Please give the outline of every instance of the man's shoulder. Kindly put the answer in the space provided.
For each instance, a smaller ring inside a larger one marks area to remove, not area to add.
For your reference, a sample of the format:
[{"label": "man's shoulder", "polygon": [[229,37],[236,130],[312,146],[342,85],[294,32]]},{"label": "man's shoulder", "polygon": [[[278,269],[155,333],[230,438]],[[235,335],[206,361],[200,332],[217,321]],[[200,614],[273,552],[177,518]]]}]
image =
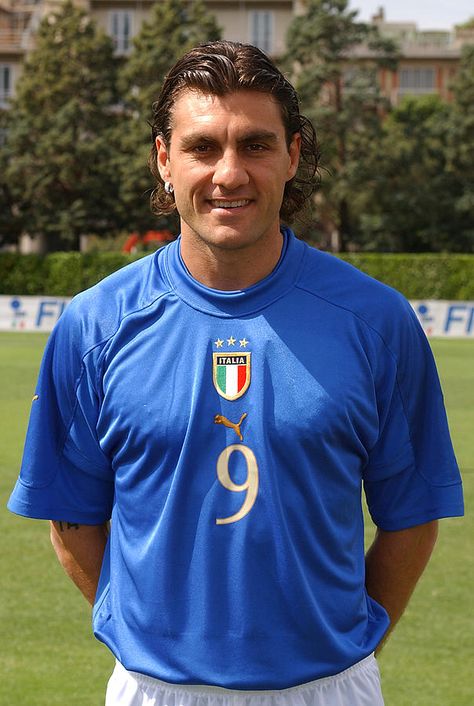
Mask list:
[{"label": "man's shoulder", "polygon": [[163,268],[161,261],[164,253],[156,252],[129,264],[106,277],[95,285],[75,296],[58,322],[58,326],[62,331],[73,337],[83,351],[98,345],[113,336],[124,319],[149,307],[171,289],[162,273]]},{"label": "man's shoulder", "polygon": [[361,320],[384,336],[389,328],[397,323],[412,319],[415,315],[409,303],[401,293],[380,281],[375,279],[339,257],[307,246],[305,263],[298,282],[298,286],[331,306],[343,309]]}]

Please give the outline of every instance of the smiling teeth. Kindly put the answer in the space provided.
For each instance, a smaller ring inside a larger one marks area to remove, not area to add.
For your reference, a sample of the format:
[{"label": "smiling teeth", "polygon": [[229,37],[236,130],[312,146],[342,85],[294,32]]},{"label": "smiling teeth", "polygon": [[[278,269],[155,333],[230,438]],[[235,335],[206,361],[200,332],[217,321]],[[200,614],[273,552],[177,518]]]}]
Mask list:
[{"label": "smiling teeth", "polygon": [[226,201],[218,200],[220,201],[214,201],[210,201],[214,207],[221,208],[235,208],[244,206],[248,204],[249,200]]}]

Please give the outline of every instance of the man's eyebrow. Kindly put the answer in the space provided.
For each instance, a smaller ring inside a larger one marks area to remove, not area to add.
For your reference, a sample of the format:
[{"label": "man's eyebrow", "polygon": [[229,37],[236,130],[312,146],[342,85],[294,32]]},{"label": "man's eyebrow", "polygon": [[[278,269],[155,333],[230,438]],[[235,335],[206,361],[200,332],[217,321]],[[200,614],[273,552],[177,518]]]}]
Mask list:
[{"label": "man's eyebrow", "polygon": [[276,133],[272,131],[266,130],[258,130],[256,131],[252,131],[244,135],[238,139],[238,143],[250,143],[255,142],[278,143],[278,137]]},{"label": "man's eyebrow", "polygon": [[[274,131],[264,130],[253,130],[240,136],[237,141],[238,144],[247,144],[255,142],[263,142],[273,144],[278,142],[278,136]],[[196,131],[182,136],[179,141],[181,149],[188,149],[200,142],[211,144],[217,143],[218,139],[214,136],[204,131]]]},{"label": "man's eyebrow", "polygon": [[189,133],[181,137],[179,141],[180,147],[184,149],[191,147],[200,142],[212,143],[216,142],[215,138],[208,134],[203,132],[199,132]]}]

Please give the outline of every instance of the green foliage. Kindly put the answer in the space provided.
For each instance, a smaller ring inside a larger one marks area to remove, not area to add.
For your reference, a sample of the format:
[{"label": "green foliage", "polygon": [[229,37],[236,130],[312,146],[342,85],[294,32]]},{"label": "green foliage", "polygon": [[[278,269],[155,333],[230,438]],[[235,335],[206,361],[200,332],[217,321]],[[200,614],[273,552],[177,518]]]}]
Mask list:
[{"label": "green foliage", "polygon": [[[381,67],[394,68],[397,55],[395,46],[379,35],[376,28],[356,21],[357,12],[348,10],[348,0],[307,0],[304,14],[295,18],[288,31],[286,66],[293,70],[303,109],[315,123],[321,137],[322,167],[322,189],[316,202],[318,216],[302,232],[311,238],[311,231],[323,231],[318,242],[344,250],[349,244],[359,249],[395,252],[474,252],[474,161],[471,154],[474,141],[474,46],[464,46],[457,78],[453,86],[454,99],[453,103],[443,103],[435,96],[408,98],[393,110],[380,95],[376,74]],[[364,45],[364,59],[347,59],[359,53]]]},{"label": "green foliage", "polygon": [[408,299],[433,299],[474,300],[474,255],[436,254],[406,254],[366,253],[346,254],[341,256],[345,260],[375,278],[402,292]]},{"label": "green foliage", "polygon": [[474,118],[472,107],[474,100],[474,46],[466,46],[463,51],[457,79],[453,86],[454,98],[453,103],[442,103],[437,96],[407,97],[384,121],[382,139],[368,151],[365,157],[369,172],[366,191],[361,203],[362,216],[359,244],[368,249],[417,252],[430,251],[474,252],[474,163],[472,152],[474,141]]},{"label": "green foliage", "polygon": [[372,249],[416,252],[438,250],[469,250],[469,239],[465,237],[456,209],[456,196],[460,187],[449,168],[448,157],[449,122],[451,107],[442,103],[436,95],[421,98],[407,97],[386,119],[383,126],[383,135],[378,145],[366,157],[370,170],[363,206],[364,214],[361,219],[362,236],[360,241],[363,246]]},{"label": "green foliage", "polygon": [[118,253],[100,253],[82,254],[78,252],[56,252],[45,256],[31,255],[21,255],[14,253],[0,253],[0,293],[10,295],[40,295],[71,296],[95,284],[106,276],[135,260],[141,256]]},{"label": "green foliage", "polygon": [[[356,21],[357,12],[349,9],[347,0],[307,0],[304,14],[296,16],[290,25],[287,36],[288,51],[284,60],[285,67],[293,73],[293,79],[301,99],[303,111],[315,124],[321,137],[322,188],[318,202],[318,209],[327,230],[338,232],[340,249],[344,249],[347,242],[354,239],[356,216],[353,206],[360,191],[365,188],[366,174],[363,158],[370,146],[380,138],[383,113],[388,106],[380,91],[377,79],[377,69],[395,66],[397,55],[394,43],[382,37],[376,27]],[[348,61],[348,56],[364,44],[371,52],[370,59],[356,64]]]},{"label": "green foliage", "polygon": [[33,295],[42,294],[44,291],[43,287],[46,280],[46,260],[36,255],[20,255],[16,253],[2,252],[0,256],[0,294],[14,294]]},{"label": "green foliage", "polygon": [[199,43],[220,39],[220,31],[213,16],[209,14],[202,0],[191,3],[184,2],[184,0],[165,0],[153,5],[149,18],[142,25],[140,31],[134,40],[134,51],[123,68],[120,79],[121,91],[126,97],[127,105],[140,113],[142,120],[150,119],[152,103],[157,97],[166,73],[182,54]]},{"label": "green foliage", "polygon": [[16,242],[22,230],[22,223],[15,208],[15,201],[6,175],[8,166],[11,160],[11,156],[7,140],[8,119],[7,112],[0,110],[0,246]]},{"label": "green foliage", "polygon": [[83,255],[82,268],[82,277],[81,288],[85,289],[95,284],[108,275],[126,265],[142,257],[142,254],[131,255],[127,255],[119,253],[110,253],[92,254]]},{"label": "green foliage", "polygon": [[49,294],[57,296],[62,295],[62,292],[77,292],[82,290],[83,256],[78,252],[64,253],[63,251],[49,254],[44,260],[46,279],[45,283],[46,287],[44,291]]},{"label": "green foliage", "polygon": [[471,17],[470,19],[463,23],[456,25],[456,29],[474,29],[474,17]]},{"label": "green foliage", "polygon": [[[342,258],[368,274],[401,291],[408,299],[437,299],[474,300],[474,255],[428,254],[411,254],[345,253]],[[71,296],[93,285],[116,270],[143,256],[142,254],[131,255],[109,252],[80,254],[81,253],[52,253],[44,257],[33,255],[26,256],[10,253],[0,253],[0,294],[23,295],[40,295]]]},{"label": "green foliage", "polygon": [[147,164],[150,147],[150,131],[148,126],[152,118],[152,104],[158,96],[166,73],[184,52],[200,43],[220,39],[220,31],[213,16],[207,10],[202,0],[189,3],[184,0],[166,0],[152,4],[149,18],[143,24],[135,39],[133,52],[121,70],[119,80],[121,94],[124,98],[124,110],[117,128],[116,142],[118,147],[114,164],[120,176],[120,200],[126,218],[131,225],[130,230],[144,232],[150,229],[169,228],[174,232],[176,228],[176,219],[159,219],[150,212],[149,197],[154,185]]},{"label": "green foliage", "polygon": [[113,225],[114,204],[117,200],[117,180],[111,167],[113,146],[106,135],[115,118],[110,106],[116,102],[115,65],[111,40],[98,30],[87,14],[69,1],[59,6],[57,12],[47,15],[41,23],[36,36],[36,47],[25,62],[23,72],[16,85],[16,94],[9,112],[8,129],[8,146],[11,156],[6,175],[18,209],[30,233],[45,233],[54,248],[77,247],[79,235],[91,232],[98,233],[108,231]]},{"label": "green foliage", "polygon": [[453,182],[453,192],[454,208],[457,218],[456,220],[461,237],[470,242],[469,250],[474,251],[474,161],[473,157],[474,135],[474,45],[467,45],[463,47],[459,71],[453,85],[454,99],[448,133],[447,166]]}]

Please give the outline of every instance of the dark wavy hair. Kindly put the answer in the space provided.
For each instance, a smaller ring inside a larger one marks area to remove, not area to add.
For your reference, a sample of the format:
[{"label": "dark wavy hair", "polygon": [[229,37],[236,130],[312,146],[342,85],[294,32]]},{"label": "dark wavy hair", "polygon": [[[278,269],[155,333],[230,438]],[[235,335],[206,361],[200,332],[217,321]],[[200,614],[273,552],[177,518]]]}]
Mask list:
[{"label": "dark wavy hair", "polygon": [[157,184],[151,195],[151,207],[153,212],[160,215],[172,213],[176,208],[173,194],[166,193],[157,165],[156,137],[160,136],[169,146],[172,132],[172,112],[175,101],[182,91],[190,89],[209,95],[221,96],[241,90],[250,90],[272,94],[279,105],[289,147],[294,133],[301,133],[301,153],[297,173],[285,186],[280,216],[283,221],[290,221],[314,192],[319,182],[318,168],[319,158],[319,149],[315,131],[310,121],[299,112],[299,103],[296,90],[267,56],[255,46],[227,41],[217,41],[200,45],[186,53],[173,67],[165,78],[158,100],[153,104],[152,135],[153,142],[149,160],[149,166]]}]

